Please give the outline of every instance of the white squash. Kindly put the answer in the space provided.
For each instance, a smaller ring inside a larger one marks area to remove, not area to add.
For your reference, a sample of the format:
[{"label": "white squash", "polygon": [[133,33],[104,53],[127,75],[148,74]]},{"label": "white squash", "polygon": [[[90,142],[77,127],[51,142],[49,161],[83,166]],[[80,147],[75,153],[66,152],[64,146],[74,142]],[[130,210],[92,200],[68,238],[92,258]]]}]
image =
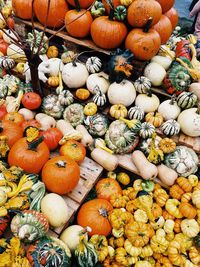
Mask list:
[{"label": "white squash", "polygon": [[56,126],[56,120],[52,117],[43,113],[38,113],[35,117],[35,118],[41,125],[41,130],[45,131],[46,130],[48,129]]},{"label": "white squash", "polygon": [[88,71],[85,65],[81,63],[76,62],[75,64],[73,63],[69,63],[65,65],[62,71],[62,78],[64,82],[68,88],[72,88],[76,89],[82,87],[86,84],[87,79],[89,75]]},{"label": "white squash", "polygon": [[112,104],[121,104],[127,107],[128,106],[130,106],[134,101],[136,97],[136,91],[133,85],[130,81],[126,80],[124,80],[120,83],[117,83],[115,82],[111,84],[109,88],[107,93],[109,101]]},{"label": "white squash", "polygon": [[158,55],[154,56],[151,60],[151,62],[154,62],[160,65],[166,70],[168,70],[172,62],[172,59],[166,56],[163,56]]},{"label": "white squash", "polygon": [[181,129],[182,132],[187,135],[193,137],[199,137],[200,135],[200,108],[189,108],[191,109],[187,109],[181,112],[177,120],[180,125]]},{"label": "white squash", "polygon": [[96,90],[99,89],[104,95],[107,92],[110,85],[109,81],[108,80],[108,75],[103,72],[101,72],[99,73],[91,74],[88,78],[86,83],[87,87],[87,88],[92,94],[96,94]]},{"label": "white squash", "polygon": [[154,94],[147,96],[149,95],[143,94],[139,94],[136,98],[135,105],[138,106],[143,109],[145,113],[153,112],[157,110],[159,105],[160,105],[160,101],[158,97]]},{"label": "white squash", "polygon": [[175,120],[177,118],[181,111],[180,107],[178,106],[176,101],[172,99],[170,100],[166,100],[160,104],[158,108],[158,112],[163,116],[164,120],[168,120],[173,119]]},{"label": "white squash", "polygon": [[19,114],[23,115],[23,116],[25,120],[29,120],[34,119],[35,115],[35,112],[34,112],[30,110],[25,108],[21,108],[18,112]]},{"label": "white squash", "polygon": [[74,251],[78,245],[80,240],[80,236],[84,235],[87,242],[88,238],[87,229],[84,229],[82,226],[78,225],[72,225],[65,229],[61,235],[60,238],[69,248],[71,252],[75,252]]},{"label": "white squash", "polygon": [[63,198],[59,195],[54,193],[49,193],[51,194],[48,194],[42,199],[41,204],[41,211],[48,219],[50,225],[54,227],[59,227],[65,224],[66,223],[69,216],[68,207],[66,203]]},{"label": "white squash", "polygon": [[[51,58],[46,61],[43,61],[43,64],[47,65],[45,66],[48,70],[47,74],[48,73],[51,76],[58,76],[61,71],[63,70],[64,66],[64,64],[63,64],[61,59],[57,58]],[[42,71],[39,67],[37,68],[41,71]],[[44,72],[45,74],[45,71]]]},{"label": "white squash", "polygon": [[155,62],[150,62],[145,68],[144,72],[144,76],[148,78],[151,82],[153,86],[159,86],[163,83],[162,82],[166,75],[166,72],[164,68],[159,64]]},{"label": "white squash", "polygon": [[189,88],[189,92],[193,92],[197,97],[200,102],[200,83],[196,82],[197,83],[192,83]]},{"label": "white squash", "polygon": [[16,38],[17,32],[16,35],[9,29],[8,30],[4,30],[3,37],[4,41],[8,43],[9,44],[13,43],[13,41],[17,41],[17,36]]},{"label": "white squash", "polygon": [[7,56],[13,59],[18,63],[19,62],[26,62],[27,60],[27,59],[23,50],[18,46],[14,44],[10,44],[7,49]]}]

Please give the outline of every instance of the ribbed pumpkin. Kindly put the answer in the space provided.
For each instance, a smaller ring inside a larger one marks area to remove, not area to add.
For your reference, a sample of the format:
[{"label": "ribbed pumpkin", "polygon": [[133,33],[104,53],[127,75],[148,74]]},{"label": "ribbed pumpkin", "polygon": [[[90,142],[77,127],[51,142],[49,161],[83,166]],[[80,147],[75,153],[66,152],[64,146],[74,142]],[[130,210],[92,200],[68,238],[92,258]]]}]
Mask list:
[{"label": "ribbed pumpkin", "polygon": [[94,20],[91,26],[91,35],[93,40],[96,45],[102,48],[107,49],[113,49],[119,47],[124,40],[127,34],[127,29],[125,25],[121,22],[117,21],[113,21],[113,12],[110,12],[109,18],[108,16],[102,16]]},{"label": "ribbed pumpkin", "polygon": [[[79,0],[80,7],[85,9],[92,5],[94,1],[95,0]],[[67,2],[71,5],[75,7],[76,6],[75,2],[77,1],[73,0],[67,0]]]},{"label": "ribbed pumpkin", "polygon": [[126,48],[131,50],[137,60],[149,60],[154,56],[156,55],[160,48],[161,42],[160,36],[157,31],[153,30],[155,29],[150,29],[151,24],[151,20],[149,20],[144,29],[141,29],[137,28],[130,31],[126,39],[125,44]]},{"label": "ribbed pumpkin", "polygon": [[8,121],[2,121],[1,125],[0,126],[0,136],[2,136],[4,135],[8,137],[8,144],[11,148],[13,146],[15,142],[19,140],[19,139],[23,137],[23,131],[20,126],[15,123],[16,122]]},{"label": "ribbed pumpkin", "polygon": [[[34,0],[34,11],[37,18],[41,24],[45,25],[45,24],[50,27],[62,27],[60,26],[64,25],[64,21],[65,15],[68,10],[68,6],[65,0],[50,0],[50,4],[49,11],[48,13],[48,6],[49,0]],[[47,12],[48,14],[47,22],[46,23]]]},{"label": "ribbed pumpkin", "polygon": [[161,40],[161,44],[165,44],[168,40],[170,37],[172,33],[172,25],[168,17],[164,15],[163,14],[157,24],[155,24],[152,28],[158,32],[160,36]]},{"label": "ribbed pumpkin", "polygon": [[177,10],[176,9],[172,7],[171,9],[167,11],[164,15],[168,17],[172,25],[173,30],[176,26],[177,26],[178,22],[179,19]]},{"label": "ribbed pumpkin", "polygon": [[156,0],[161,6],[163,14],[164,13],[168,11],[168,10],[172,8],[175,2],[175,0]]},{"label": "ribbed pumpkin", "polygon": [[75,0],[76,8],[76,9],[71,10],[66,13],[65,20],[66,29],[69,34],[74,37],[81,38],[86,37],[90,32],[90,28],[93,20],[90,12],[85,10],[86,9],[81,9],[81,7],[78,0]]},{"label": "ribbed pumpkin", "polygon": [[32,15],[32,0],[25,0],[27,1],[21,0],[12,0],[12,7],[14,12],[16,16],[22,19],[31,19]]},{"label": "ribbed pumpkin", "polygon": [[129,6],[127,14],[127,19],[130,25],[136,28],[141,28],[145,26],[145,25],[151,16],[152,18],[152,25],[156,24],[160,19],[162,14],[162,10],[160,4],[153,0],[149,1],[150,0],[136,0]]},{"label": "ribbed pumpkin", "polygon": [[195,218],[197,213],[196,210],[191,204],[187,203],[181,203],[179,207],[179,209],[182,215],[187,218],[189,219],[193,219]]}]

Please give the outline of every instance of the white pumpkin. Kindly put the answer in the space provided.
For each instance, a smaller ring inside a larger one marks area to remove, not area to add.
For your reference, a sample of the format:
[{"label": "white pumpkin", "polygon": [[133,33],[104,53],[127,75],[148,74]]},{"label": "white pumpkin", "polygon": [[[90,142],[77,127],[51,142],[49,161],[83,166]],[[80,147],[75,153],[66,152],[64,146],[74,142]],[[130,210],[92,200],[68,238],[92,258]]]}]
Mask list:
[{"label": "white pumpkin", "polygon": [[134,101],[136,97],[136,91],[133,85],[130,81],[126,80],[124,80],[120,83],[117,83],[115,82],[111,84],[109,88],[107,93],[109,101],[112,104],[121,104],[127,107],[128,106],[130,106]]},{"label": "white pumpkin", "polygon": [[153,112],[157,110],[159,105],[160,105],[160,101],[158,97],[154,94],[147,96],[149,95],[143,94],[139,94],[136,98],[135,105],[138,106],[143,109],[145,113]]},{"label": "white pumpkin", "polygon": [[13,38],[15,42],[16,40],[17,42],[17,36],[16,38],[17,32],[16,35],[9,29],[8,30],[4,30],[3,37],[4,41],[8,43],[9,44],[13,43]]},{"label": "white pumpkin", "polygon": [[181,129],[182,132],[187,135],[193,137],[199,137],[200,135],[200,109],[194,108],[189,108],[191,109],[187,109],[181,112],[177,120],[180,125]]},{"label": "white pumpkin", "polygon": [[7,49],[7,56],[15,60],[15,62],[26,62],[27,60],[27,59],[23,50],[18,46],[14,44],[10,44]]},{"label": "white pumpkin", "polygon": [[54,227],[59,227],[64,225],[67,221],[69,216],[68,207],[66,203],[63,198],[59,195],[54,193],[49,193],[51,194],[48,194],[42,199],[41,204],[41,211],[48,219],[50,225]]},{"label": "white pumpkin", "polygon": [[165,71],[164,67],[163,67],[159,64],[155,62],[150,62],[145,68],[144,72],[144,76],[148,78],[151,82],[153,86],[159,86],[163,83],[162,82],[166,75],[166,71]]},{"label": "white pumpkin", "polygon": [[170,100],[166,100],[160,104],[158,108],[158,112],[163,116],[164,120],[168,120],[173,119],[175,120],[177,118],[181,111],[180,107],[176,104],[178,103],[172,99]]},{"label": "white pumpkin", "polygon": [[76,89],[82,87],[86,84],[87,79],[89,75],[88,71],[85,65],[81,63],[76,62],[74,66],[74,63],[69,63],[64,66],[62,73],[62,78],[65,84],[68,88],[72,88]]},{"label": "white pumpkin", "polygon": [[189,88],[189,92],[193,92],[197,97],[200,102],[200,83],[196,83],[198,82],[190,84]]},{"label": "white pumpkin", "polygon": [[157,55],[155,56],[151,59],[151,62],[154,62],[160,65],[166,70],[168,70],[172,62],[172,59],[168,57],[164,56]]},{"label": "white pumpkin", "polygon": [[109,81],[108,80],[108,75],[102,72],[98,73],[92,74],[88,77],[86,84],[87,86],[87,88],[92,94],[96,94],[96,93],[98,89],[104,94],[107,92],[110,85]]},{"label": "white pumpkin", "polygon": [[72,253],[76,248],[78,245],[80,240],[80,236],[84,234],[85,238],[86,236],[86,242],[88,239],[87,230],[82,227],[83,226],[76,225],[72,225],[65,229],[61,235],[60,238],[69,248]]}]

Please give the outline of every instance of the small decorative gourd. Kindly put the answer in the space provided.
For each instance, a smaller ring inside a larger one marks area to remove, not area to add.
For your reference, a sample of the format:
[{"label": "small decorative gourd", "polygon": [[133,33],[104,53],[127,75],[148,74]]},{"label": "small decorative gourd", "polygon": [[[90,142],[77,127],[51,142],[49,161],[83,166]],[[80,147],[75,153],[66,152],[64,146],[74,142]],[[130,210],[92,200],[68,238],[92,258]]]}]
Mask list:
[{"label": "small decorative gourd", "polygon": [[143,76],[139,77],[134,83],[134,86],[137,92],[140,93],[145,94],[149,92],[151,88],[151,82],[147,77]]},{"label": "small decorative gourd", "polygon": [[88,71],[88,72],[93,74],[94,73],[100,72],[102,65],[101,59],[97,57],[91,57],[87,59],[86,63],[86,67]]},{"label": "small decorative gourd", "polygon": [[107,100],[106,99],[106,95],[99,90],[93,97],[93,101],[96,105],[101,107],[105,105]]},{"label": "small decorative gourd", "polygon": [[143,124],[142,122],[141,128],[139,134],[142,138],[147,139],[145,138],[150,138],[155,131],[155,128],[151,123],[145,122]]},{"label": "small decorative gourd", "polygon": [[89,98],[90,94],[89,90],[83,88],[79,88],[81,89],[76,90],[76,97],[81,100],[87,100]]},{"label": "small decorative gourd", "polygon": [[191,149],[187,147],[183,146],[177,146],[175,151],[171,153],[166,155],[165,158],[164,164],[168,167],[174,170],[181,176],[187,177],[188,176],[191,174],[193,174],[197,171],[198,167],[197,166],[199,161],[197,156],[195,152]]},{"label": "small decorative gourd", "polygon": [[14,216],[14,217],[11,222],[11,230],[14,235],[20,237],[18,238],[26,242],[32,242],[42,237],[48,232],[49,228],[48,220],[45,215],[41,213],[34,210],[26,210]]},{"label": "small decorative gourd", "polygon": [[120,120],[124,122],[133,133],[138,134],[141,128],[141,124],[142,125],[140,121],[136,119],[129,120],[125,119],[122,117],[120,117]]},{"label": "small decorative gourd", "polygon": [[180,108],[185,109],[191,108],[195,106],[197,102],[198,98],[197,97],[194,93],[190,92],[182,92],[177,98],[177,103]]},{"label": "small decorative gourd", "polygon": [[97,252],[96,252],[93,244],[86,241],[85,236],[81,236],[83,237],[80,237],[80,242],[75,251],[75,254],[74,254],[77,260],[79,266],[82,267],[91,267],[95,266],[98,261],[98,257]]},{"label": "small decorative gourd", "polygon": [[48,85],[52,87],[57,87],[59,84],[59,78],[56,76],[52,76],[48,78]]},{"label": "small decorative gourd", "polygon": [[63,107],[60,103],[58,99],[58,96],[51,94],[43,98],[42,105],[42,110],[44,113],[57,119],[61,118],[63,111],[64,108]]},{"label": "small decorative gourd", "polygon": [[181,223],[181,229],[183,233],[184,234],[188,237],[193,238],[198,235],[198,234],[200,230],[200,228],[196,220],[194,219],[184,219]]},{"label": "small decorative gourd", "polygon": [[148,113],[147,113],[145,117],[145,121],[151,123],[155,128],[156,126],[156,128],[161,126],[163,122],[163,118],[161,114],[157,112],[150,112]]},{"label": "small decorative gourd", "polygon": [[99,17],[104,15],[106,10],[103,3],[99,2],[100,1],[95,1],[94,5],[92,6],[91,11],[90,10],[92,16],[95,18]]},{"label": "small decorative gourd", "polygon": [[173,152],[173,150],[174,152],[176,148],[176,144],[172,139],[168,138],[163,138],[165,139],[160,140],[159,144],[159,148],[164,152],[162,153],[168,154]]},{"label": "small decorative gourd", "polygon": [[168,120],[164,123],[162,124],[161,129],[163,133],[167,136],[172,136],[177,135],[180,131],[180,126],[178,122],[175,120],[171,119],[169,120]]},{"label": "small decorative gourd", "polygon": [[127,15],[127,10],[125,6],[120,5],[116,7],[114,11],[114,18],[118,21],[124,21]]},{"label": "small decorative gourd", "polygon": [[178,106],[176,101],[174,97],[172,97],[171,100],[166,100],[161,103],[158,108],[158,112],[162,115],[165,121],[169,120],[170,119],[176,119],[180,113],[181,111],[180,107]]},{"label": "small decorative gourd", "polygon": [[[150,148],[152,140],[152,138],[147,138],[149,139],[143,139],[141,143],[140,144],[140,150],[142,150],[145,154],[146,155],[148,156],[150,152]],[[155,146],[158,150],[159,148],[159,142],[162,140],[160,136],[159,138],[158,134],[155,139]]]},{"label": "small decorative gourd", "polygon": [[4,56],[0,57],[0,68],[7,70],[13,69],[15,65],[15,60],[11,58],[10,58],[7,56]]},{"label": "small decorative gourd", "polygon": [[59,267],[69,267],[71,262],[71,253],[68,247],[64,242],[57,238],[51,237],[44,237],[42,238],[35,242],[37,243],[31,245],[28,249],[27,253],[27,257],[32,267],[35,266],[41,266],[46,267],[50,266]]},{"label": "small decorative gourd", "polygon": [[54,58],[58,57],[58,52],[59,54],[58,48],[56,46],[52,45],[51,47],[50,45],[47,51],[47,57],[50,58]]},{"label": "small decorative gourd", "polygon": [[127,117],[127,109],[124,105],[120,104],[114,104],[116,105],[112,105],[109,112],[112,117],[116,119],[119,119],[120,117],[124,118]]},{"label": "small decorative gourd", "polygon": [[75,104],[72,104],[67,107],[66,108],[63,113],[63,119],[71,123],[72,126],[75,127],[83,123],[85,117],[83,111],[83,106],[77,103],[73,103]]},{"label": "small decorative gourd", "polygon": [[62,90],[58,96],[58,101],[59,101],[61,105],[65,106],[69,106],[70,105],[74,102],[74,98],[72,93],[68,90],[63,90],[63,92]]},{"label": "small decorative gourd", "polygon": [[106,132],[108,128],[108,120],[106,116],[102,114],[97,114],[93,116],[88,116],[85,120],[84,122],[86,126],[86,127],[91,135],[96,136],[103,136]]},{"label": "small decorative gourd", "polygon": [[95,103],[91,102],[87,104],[84,108],[84,114],[87,116],[92,116],[96,114],[97,112],[97,105]]},{"label": "small decorative gourd", "polygon": [[129,119],[137,119],[141,121],[143,120],[145,114],[142,108],[138,106],[133,106],[135,107],[132,107],[129,109],[128,114]]}]

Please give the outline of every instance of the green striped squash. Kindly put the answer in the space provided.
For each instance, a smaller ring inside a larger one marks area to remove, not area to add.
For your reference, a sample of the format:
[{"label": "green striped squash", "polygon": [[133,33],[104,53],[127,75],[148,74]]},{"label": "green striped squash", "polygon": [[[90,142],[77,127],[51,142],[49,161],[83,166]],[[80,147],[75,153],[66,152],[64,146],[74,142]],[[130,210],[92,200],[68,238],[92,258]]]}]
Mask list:
[{"label": "green striped squash", "polygon": [[146,77],[142,76],[140,77],[134,82],[134,86],[137,92],[140,93],[145,94],[149,92],[151,88],[151,81]]},{"label": "green striped squash", "polygon": [[197,97],[194,93],[190,92],[182,92],[177,98],[177,103],[180,108],[185,109],[191,108],[195,106],[197,102],[198,98]]},{"label": "green striped squash", "polygon": [[171,119],[169,120],[168,120],[164,123],[162,124],[161,129],[163,133],[167,136],[172,136],[177,135],[180,131],[180,126],[178,122],[175,120]]},{"label": "green striped squash", "polygon": [[128,112],[128,115],[129,119],[136,119],[142,121],[144,117],[145,114],[142,108],[138,106],[133,106],[135,107],[131,107]]}]

